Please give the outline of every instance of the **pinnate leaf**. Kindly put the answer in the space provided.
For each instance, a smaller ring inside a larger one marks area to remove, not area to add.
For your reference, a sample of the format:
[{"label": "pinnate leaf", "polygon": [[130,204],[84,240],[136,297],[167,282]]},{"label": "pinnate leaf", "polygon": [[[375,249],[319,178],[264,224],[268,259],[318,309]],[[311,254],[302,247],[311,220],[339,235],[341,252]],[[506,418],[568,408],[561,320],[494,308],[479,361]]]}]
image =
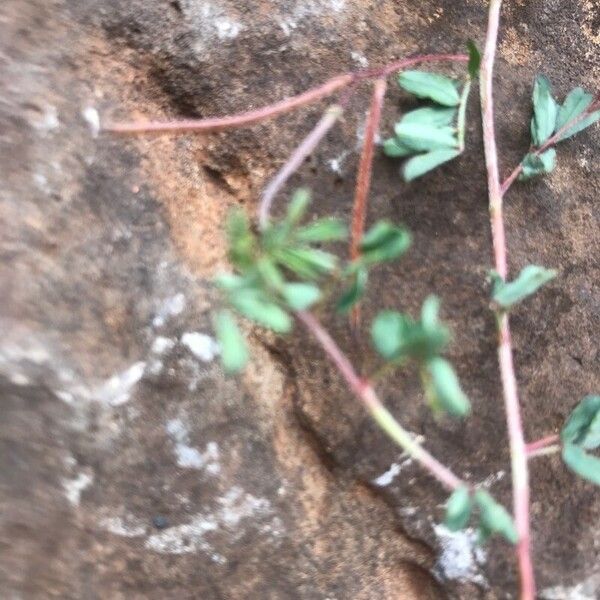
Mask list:
[{"label": "pinnate leaf", "polygon": [[556,129],[557,131],[561,129],[566,125],[584,113],[593,100],[593,96],[580,87],[576,87],[569,93],[559,110],[556,123]]},{"label": "pinnate leaf", "polygon": [[424,107],[416,109],[404,114],[400,122],[406,124],[417,124],[426,125],[434,127],[442,127],[451,125],[455,118],[458,110],[454,108],[435,107]]},{"label": "pinnate leaf", "polygon": [[552,172],[556,165],[556,151],[553,147],[540,154],[530,153],[526,155],[522,162],[522,171],[519,176],[519,180],[524,181],[528,180],[534,177]]},{"label": "pinnate leaf", "polygon": [[388,156],[394,158],[400,158],[408,156],[414,153],[414,150],[404,144],[397,138],[390,138],[385,140],[383,144],[383,152]]},{"label": "pinnate leaf", "polygon": [[509,308],[534,293],[542,286],[557,276],[557,271],[534,265],[527,265],[521,272],[517,278],[511,282],[504,282],[498,275],[493,275],[493,281],[492,298],[498,305],[504,308]]},{"label": "pinnate leaf", "polygon": [[567,139],[582,131],[595,123],[600,120],[600,110],[591,113],[570,128],[569,128],[560,136],[560,141]]},{"label": "pinnate leaf", "polygon": [[398,139],[401,144],[410,148],[416,152],[422,152],[443,149],[456,148],[458,143],[456,136],[456,130],[451,127],[440,127],[417,123],[406,123],[402,121],[395,126],[395,133]]},{"label": "pinnate leaf", "polygon": [[399,85],[405,90],[421,98],[428,98],[444,106],[455,106],[459,104],[460,100],[458,92],[454,82],[451,78],[438,74],[422,71],[412,70],[401,73],[398,78]]}]

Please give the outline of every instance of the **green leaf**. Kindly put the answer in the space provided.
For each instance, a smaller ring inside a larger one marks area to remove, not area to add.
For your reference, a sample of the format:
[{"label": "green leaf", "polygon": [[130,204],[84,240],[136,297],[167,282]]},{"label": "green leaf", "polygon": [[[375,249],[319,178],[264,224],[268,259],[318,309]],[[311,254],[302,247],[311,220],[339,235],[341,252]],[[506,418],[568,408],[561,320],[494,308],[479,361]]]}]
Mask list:
[{"label": "green leaf", "polygon": [[466,527],[469,521],[472,509],[473,503],[469,489],[465,485],[453,491],[446,504],[446,509],[445,526],[451,531],[458,531]]},{"label": "green leaf", "polygon": [[418,124],[436,127],[442,127],[451,125],[453,122],[457,113],[457,109],[453,108],[435,107],[424,107],[409,112],[403,115],[400,123],[409,124]]},{"label": "green leaf", "polygon": [[468,71],[471,79],[475,79],[478,75],[480,67],[481,61],[481,54],[473,40],[468,40],[467,45],[468,50],[469,54]]},{"label": "green leaf", "polygon": [[506,509],[501,505],[487,492],[483,490],[478,490],[475,494],[474,499],[479,508],[482,526],[484,532],[488,532],[501,534],[510,542],[514,544],[518,543],[518,535],[512,518]]},{"label": "green leaf", "polygon": [[257,290],[241,290],[230,295],[229,299],[233,307],[241,314],[251,320],[278,333],[288,333],[292,328],[292,320],[288,313],[279,306],[266,298]]},{"label": "green leaf", "polygon": [[565,424],[561,432],[561,440],[565,443],[570,443],[581,446],[586,449],[594,449],[600,447],[600,396],[595,395],[591,395],[584,398],[572,412]]},{"label": "green leaf", "polygon": [[424,379],[427,394],[434,408],[439,407],[448,413],[454,416],[463,417],[469,414],[471,408],[469,400],[460,385],[458,378],[449,362],[439,357],[435,357],[428,360],[425,367],[429,377]]},{"label": "green leaf", "polygon": [[296,225],[303,217],[311,201],[310,193],[308,189],[302,188],[295,192],[288,206],[287,212],[285,220],[288,225]]},{"label": "green leaf", "polygon": [[586,117],[570,128],[560,137],[560,141],[567,139],[571,137],[590,126],[597,122],[600,118],[600,111],[597,111],[590,114]]},{"label": "green leaf", "polygon": [[318,287],[314,285],[305,283],[287,283],[282,290],[282,295],[291,309],[301,311],[309,308],[321,298],[321,293]]},{"label": "green leaf", "polygon": [[240,209],[231,213],[228,218],[227,225],[227,232],[229,244],[229,256],[232,263],[242,271],[250,267],[253,263],[255,246],[255,239],[250,230],[249,224],[246,216]]},{"label": "green leaf", "polygon": [[326,218],[317,220],[310,224],[298,229],[296,233],[296,239],[300,241],[309,243],[314,242],[328,242],[344,240],[347,236],[347,229],[343,222],[334,218]]},{"label": "green leaf", "polygon": [[500,306],[504,308],[509,308],[536,292],[539,288],[557,276],[557,271],[534,265],[529,265],[522,270],[517,278],[511,282],[505,282],[495,274],[494,279],[492,293],[493,300]]},{"label": "green leaf", "polygon": [[221,351],[221,360],[224,370],[228,373],[235,373],[241,371],[247,363],[249,358],[248,350],[243,336],[239,329],[235,320],[229,311],[224,310],[220,312],[215,316],[214,323],[217,339],[219,343]]},{"label": "green leaf", "polygon": [[304,279],[315,279],[322,275],[333,271],[337,265],[337,258],[331,254],[317,249],[300,247],[282,249],[276,253],[276,258],[283,265]]},{"label": "green leaf", "polygon": [[223,273],[216,276],[214,281],[216,285],[220,288],[226,291],[230,291],[238,289],[244,287],[250,287],[250,280],[246,277],[242,277],[238,275],[229,273]]},{"label": "green leaf", "polygon": [[338,301],[336,306],[337,312],[344,313],[348,311],[363,297],[366,290],[366,286],[368,281],[368,270],[365,268],[357,268],[353,275],[351,286],[346,290]]},{"label": "green leaf", "polygon": [[431,99],[439,104],[446,106],[455,106],[459,104],[459,96],[454,81],[450,78],[442,75],[421,71],[413,70],[401,73],[398,78],[398,82],[401,88],[418,97]]},{"label": "green leaf", "polygon": [[600,459],[585,452],[584,449],[571,443],[568,443],[563,446],[562,455],[564,462],[568,465],[571,470],[583,478],[595,484],[600,486]]},{"label": "green leaf", "polygon": [[434,295],[430,295],[426,299],[423,304],[421,311],[421,322],[424,330],[429,333],[436,332],[440,326],[439,315],[440,301],[438,297]]},{"label": "green leaf", "polygon": [[388,221],[383,220],[378,222],[369,229],[363,237],[360,244],[361,255],[360,262],[364,265],[370,265],[385,261],[390,261],[402,255],[409,248],[411,241],[411,236],[407,229],[403,227],[395,225]]},{"label": "green leaf", "polygon": [[284,278],[271,258],[263,257],[256,262],[256,267],[263,281],[267,286],[276,290],[281,289],[284,284]]},{"label": "green leaf", "polygon": [[447,149],[443,150],[437,150],[413,157],[406,162],[403,169],[403,173],[405,181],[409,182],[419,177],[441,165],[457,157],[462,153],[458,150],[452,150]]},{"label": "green leaf", "polygon": [[552,95],[551,87],[550,83],[546,77],[540,75],[535,78],[533,93],[533,104],[534,114],[531,125],[532,139],[535,146],[539,147],[544,144],[554,131],[557,119],[558,110],[558,106]]},{"label": "green leaf", "polygon": [[522,162],[522,171],[519,177],[519,181],[526,181],[536,176],[549,173],[553,171],[556,165],[556,150],[551,148],[539,155],[532,153],[527,154]]},{"label": "green leaf", "polygon": [[395,132],[398,139],[401,144],[410,148],[416,152],[422,152],[434,150],[453,148],[457,147],[456,129],[452,127],[439,127],[417,123],[406,123],[401,121],[395,125]]},{"label": "green leaf", "polygon": [[408,156],[414,153],[414,150],[405,145],[396,138],[390,138],[385,140],[383,144],[383,152],[388,156],[394,158],[398,158]]},{"label": "green leaf", "polygon": [[[414,321],[411,317],[394,311],[381,311],[372,323],[371,333],[374,346],[383,358],[390,360],[397,360],[408,356],[421,360],[426,360],[437,355],[449,341],[450,335],[446,327],[428,316],[426,324]],[[426,313],[431,310],[432,305],[430,300],[430,306],[423,309]]]},{"label": "green leaf", "polygon": [[556,131],[560,130],[566,125],[584,113],[593,100],[593,95],[588,93],[580,87],[576,87],[568,94],[563,104],[559,110],[556,123]]}]

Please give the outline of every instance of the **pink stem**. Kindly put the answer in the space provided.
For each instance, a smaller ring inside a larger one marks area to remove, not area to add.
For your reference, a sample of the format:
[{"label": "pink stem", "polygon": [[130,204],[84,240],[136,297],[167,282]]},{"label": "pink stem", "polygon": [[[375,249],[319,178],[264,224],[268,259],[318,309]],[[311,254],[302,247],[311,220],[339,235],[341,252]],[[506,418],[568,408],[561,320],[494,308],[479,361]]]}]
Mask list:
[{"label": "pink stem", "polygon": [[558,443],[560,442],[560,436],[557,434],[552,434],[530,443],[526,444],[526,451],[529,456],[539,450]]},{"label": "pink stem", "polygon": [[317,319],[309,312],[297,312],[296,316],[305,326],[321,346],[347,383],[350,390],[356,394],[371,415],[384,431],[435,478],[446,487],[452,490],[468,485],[428,452],[400,425],[383,405],[377,396],[371,384],[359,377],[351,363]]},{"label": "pink stem", "polygon": [[119,133],[175,133],[192,132],[207,133],[251,125],[277,116],[314,102],[333,93],[357,80],[383,77],[403,68],[424,62],[434,62],[445,61],[464,62],[468,61],[468,56],[461,54],[429,54],[399,60],[378,68],[340,75],[319,86],[297,95],[274,104],[255,110],[227,116],[210,118],[160,122],[154,121],[123,123],[110,123],[104,126],[102,130]]},{"label": "pink stem", "polygon": [[[533,151],[534,155],[538,156],[558,143],[565,132],[582,121],[600,107],[600,103],[597,101],[590,105],[586,111],[574,119],[567,123],[552,136],[539,148]],[[504,195],[519,176],[523,169],[522,163],[520,163],[505,180],[501,187],[502,194]]]},{"label": "pink stem", "polygon": [[266,187],[263,193],[259,207],[259,224],[262,230],[268,225],[271,208],[276,195],[289,178],[303,163],[343,113],[343,108],[337,104],[329,108],[317,124],[296,149],[292,154],[284,165]]},{"label": "pink stem", "polygon": [[[518,535],[517,552],[521,584],[521,600],[535,600],[535,582],[530,547],[529,503],[530,496],[528,466],[512,352],[509,319],[507,313],[498,315],[499,348],[498,353],[510,444],[513,491],[513,508]],[[480,75],[483,130],[488,183],[490,215],[496,270],[504,280],[507,275],[507,255],[503,213],[503,199],[499,176],[494,119],[493,90],[493,75],[502,0],[490,0],[488,28]]]}]

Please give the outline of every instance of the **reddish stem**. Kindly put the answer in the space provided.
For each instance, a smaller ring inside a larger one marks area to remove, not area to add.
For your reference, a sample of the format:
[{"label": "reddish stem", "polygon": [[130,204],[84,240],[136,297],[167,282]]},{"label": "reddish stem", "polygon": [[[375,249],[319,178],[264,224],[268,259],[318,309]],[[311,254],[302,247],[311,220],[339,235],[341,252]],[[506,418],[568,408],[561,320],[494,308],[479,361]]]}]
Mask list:
[{"label": "reddish stem", "polygon": [[[528,466],[514,366],[508,314],[503,313],[498,315],[499,346],[498,353],[510,444],[513,492],[513,508],[518,535],[517,552],[521,584],[521,600],[535,600],[535,582],[530,547],[529,501],[530,497]],[[480,77],[483,131],[488,183],[490,215],[496,270],[504,280],[507,275],[507,253],[503,214],[503,197],[499,177],[497,151],[495,133],[493,95],[493,75],[502,0],[490,0],[488,27]]]},{"label": "reddish stem", "polygon": [[560,442],[560,436],[557,434],[551,434],[533,442],[526,444],[526,451],[528,455],[535,453],[537,451],[556,444]]},{"label": "reddish stem", "polygon": [[276,195],[281,188],[291,176],[303,163],[343,113],[343,108],[339,105],[335,105],[329,108],[317,124],[296,149],[264,190],[259,207],[258,215],[259,219],[259,224],[262,230],[267,226],[269,221],[271,208]]},{"label": "reddish stem", "polygon": [[181,133],[186,132],[209,133],[223,130],[251,125],[277,116],[314,102],[333,93],[357,80],[381,78],[403,68],[424,62],[434,62],[445,61],[464,62],[468,61],[468,56],[461,54],[428,54],[402,59],[377,68],[339,75],[319,86],[306,91],[298,95],[258,109],[237,114],[211,118],[160,122],[154,121],[123,123],[110,123],[104,126],[102,130],[119,133]]},{"label": "reddish stem", "polygon": [[367,410],[387,434],[395,441],[415,460],[443,485],[451,490],[468,485],[428,452],[400,425],[383,405],[377,396],[371,384],[359,377],[347,356],[342,351],[330,335],[313,315],[307,312],[297,312],[296,316],[300,320],[319,343],[329,358],[333,362],[351,390],[360,399]]},{"label": "reddish stem", "polygon": [[[538,156],[558,143],[565,132],[582,121],[594,112],[600,108],[600,100],[596,100],[579,116],[567,123],[552,136],[539,148],[534,150],[531,154]],[[505,180],[500,188],[503,195],[504,195],[519,176],[523,169],[522,163],[520,163]]]},{"label": "reddish stem", "polygon": [[[368,197],[371,181],[375,140],[379,127],[387,84],[385,79],[378,79],[375,83],[371,103],[366,121],[363,147],[359,163],[353,206],[353,214],[351,230],[350,251],[350,256],[353,260],[358,258],[360,254],[360,242],[363,235],[366,217]],[[352,311],[352,324],[357,327],[360,320],[360,308],[357,304]]]}]

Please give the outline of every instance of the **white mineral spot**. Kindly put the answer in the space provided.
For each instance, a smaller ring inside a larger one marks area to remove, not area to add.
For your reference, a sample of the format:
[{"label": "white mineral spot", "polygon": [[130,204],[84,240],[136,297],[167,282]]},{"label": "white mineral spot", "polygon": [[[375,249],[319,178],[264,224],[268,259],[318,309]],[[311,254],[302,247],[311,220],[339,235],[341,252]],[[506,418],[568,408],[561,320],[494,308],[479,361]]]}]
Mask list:
[{"label": "white mineral spot", "polygon": [[220,472],[220,468],[219,459],[220,455],[218,445],[214,442],[208,442],[204,451],[201,452],[189,444],[189,431],[184,422],[180,419],[173,419],[167,422],[166,430],[173,443],[178,466],[184,468],[191,468],[201,470],[206,470],[209,474],[214,475]]},{"label": "white mineral spot", "polygon": [[87,122],[93,137],[97,137],[100,131],[100,118],[97,109],[91,107],[87,107],[81,111],[82,116],[86,122]]},{"label": "white mineral spot", "polygon": [[27,376],[22,373],[18,372],[15,372],[10,375],[10,379],[12,383],[18,386],[25,386],[30,384],[30,380]]},{"label": "white mineral spot", "polygon": [[168,528],[161,532],[150,536],[146,541],[146,548],[160,553],[171,554],[182,554],[195,552],[199,550],[208,553],[212,558],[216,554],[215,550],[206,538],[206,534],[216,530],[226,529],[233,540],[237,539],[244,533],[238,529],[243,520],[252,518],[252,523],[270,517],[272,513],[271,505],[267,499],[256,497],[246,492],[238,486],[234,486],[222,497],[217,500],[219,507],[209,513],[198,513],[189,522]]},{"label": "white mineral spot", "polygon": [[195,356],[204,362],[211,362],[219,353],[220,349],[218,343],[211,337],[205,334],[197,332],[185,332],[181,338],[181,343],[187,347]]},{"label": "white mineral spot", "polygon": [[56,129],[61,125],[58,116],[58,112],[55,106],[49,105],[44,108],[40,118],[37,118],[32,124],[35,128],[41,132],[43,136],[48,133]]},{"label": "white mineral spot", "polygon": [[69,405],[73,404],[75,398],[74,397],[73,393],[63,390],[55,390],[55,394],[57,398]]},{"label": "white mineral spot", "polygon": [[366,57],[360,53],[355,51],[351,51],[351,57],[354,62],[359,66],[362,68],[364,68],[368,67],[369,63]]},{"label": "white mineral spot", "polygon": [[156,354],[163,354],[171,350],[175,345],[175,341],[169,338],[162,336],[157,336],[154,341],[151,348],[152,352]]},{"label": "white mineral spot", "polygon": [[486,560],[485,550],[477,542],[478,534],[474,529],[470,528],[456,532],[452,532],[442,524],[436,524],[433,528],[441,548],[440,554],[436,566],[436,570],[442,579],[474,582],[480,585],[487,586],[486,580],[480,572],[480,567]]},{"label": "white mineral spot", "polygon": [[64,493],[67,499],[72,506],[79,506],[81,494],[93,481],[93,475],[90,473],[81,471],[74,479],[63,479],[62,482]]},{"label": "white mineral spot", "polygon": [[134,387],[142,378],[146,365],[145,361],[139,361],[120,374],[116,374],[109,379],[102,385],[97,394],[99,400],[107,403],[112,406],[119,406],[129,401],[131,396],[131,392]]},{"label": "white mineral spot", "polygon": [[481,485],[485,488],[489,488],[496,483],[504,478],[507,472],[501,470],[497,472],[490,475],[483,481]]},{"label": "white mineral spot", "polygon": [[183,293],[179,293],[165,300],[158,311],[152,322],[154,327],[162,327],[171,316],[175,316],[179,314],[184,310],[186,303],[185,297]]},{"label": "white mineral spot", "polygon": [[109,532],[122,537],[139,537],[146,534],[146,527],[138,520],[133,517],[128,517],[126,520],[118,516],[114,516],[112,517],[106,517],[101,519],[98,524],[102,528]]},{"label": "white mineral spot", "polygon": [[597,600],[600,596],[600,573],[595,573],[583,581],[573,586],[564,586],[560,585],[542,590],[539,594],[540,600]]}]

